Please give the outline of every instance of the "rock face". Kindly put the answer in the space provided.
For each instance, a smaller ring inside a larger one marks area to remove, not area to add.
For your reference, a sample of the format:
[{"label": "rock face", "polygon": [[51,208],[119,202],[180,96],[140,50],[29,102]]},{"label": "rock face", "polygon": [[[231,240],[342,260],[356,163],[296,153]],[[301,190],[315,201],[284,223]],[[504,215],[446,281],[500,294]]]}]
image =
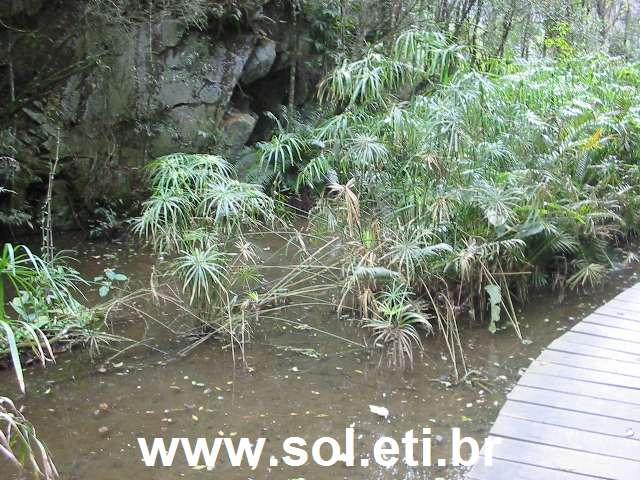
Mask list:
[{"label": "rock face", "polygon": [[242,75],[241,80],[243,83],[248,84],[252,83],[266,76],[273,66],[276,59],[276,42],[268,39],[263,39],[257,44],[248,60]]},{"label": "rock face", "polygon": [[[277,42],[250,30],[234,29],[229,33],[212,32],[192,27],[168,16],[154,21],[133,22],[124,26],[105,21],[72,41],[70,56],[76,59],[100,57],[95,67],[84,69],[65,78],[48,97],[32,103],[21,111],[20,146],[17,157],[33,171],[40,169],[40,178],[58,146],[62,165],[57,177],[67,185],[67,197],[83,202],[79,209],[89,209],[103,198],[126,199],[132,196],[140,184],[141,167],[152,158],[174,152],[209,152],[223,148],[232,154],[238,154],[251,138],[262,111],[275,108],[286,101],[288,84],[280,80],[288,71],[282,43],[287,41],[287,32],[276,32]],[[0,8],[0,17],[16,14],[26,15],[39,11],[38,17],[44,16],[46,3],[34,0],[12,0]],[[23,184],[24,191],[32,187]]]},{"label": "rock face", "polygon": [[246,113],[236,110],[230,110],[225,116],[221,125],[221,130],[224,137],[224,141],[232,151],[237,151],[247,143],[256,125],[258,118],[254,113]]},{"label": "rock face", "polygon": [[[61,108],[65,124],[61,141],[61,156],[69,159],[67,173],[76,187],[90,189],[78,193],[88,200],[112,191],[114,184],[122,185],[122,192],[130,191],[131,168],[138,168],[151,158],[178,151],[208,151],[215,141],[216,133],[223,130],[227,139],[232,138],[234,148],[242,146],[248,139],[255,124],[255,117],[249,113],[234,113],[229,121],[225,119],[233,93],[256,47],[256,38],[251,34],[237,35],[213,42],[202,32],[190,32],[182,25],[168,19],[150,29],[146,26],[141,26],[123,36],[120,31],[100,31],[86,54],[90,55],[106,38],[112,42],[115,54],[107,58],[104,65],[89,72],[76,74],[67,81],[61,97]],[[266,76],[269,69],[259,71],[253,71]]]},{"label": "rock face", "polygon": [[44,0],[3,0],[0,4],[0,16],[5,17],[10,17],[23,14],[32,15],[38,12],[42,6]]}]

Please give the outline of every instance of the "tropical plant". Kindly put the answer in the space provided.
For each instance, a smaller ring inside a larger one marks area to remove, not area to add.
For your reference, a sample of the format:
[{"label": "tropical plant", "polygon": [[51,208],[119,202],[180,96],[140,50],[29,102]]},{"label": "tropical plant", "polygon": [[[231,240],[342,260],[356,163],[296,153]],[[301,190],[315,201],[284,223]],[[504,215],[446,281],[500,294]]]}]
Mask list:
[{"label": "tropical plant", "polygon": [[[618,255],[638,233],[640,111],[633,102],[640,91],[640,67],[605,55],[505,61],[481,59],[478,49],[467,49],[444,35],[415,26],[365,48],[364,54],[341,59],[319,85],[320,117],[310,116],[306,124],[290,114],[284,128],[278,120],[274,137],[257,145],[259,157],[270,178],[269,197],[258,187],[237,181],[221,157],[177,154],[158,159],[149,166],[152,194],[134,227],[160,251],[179,255],[172,267],[193,303],[203,302],[220,317],[215,327],[237,332],[237,319],[266,306],[255,287],[255,268],[243,253],[247,231],[267,231],[289,196],[313,189],[318,200],[309,213],[309,237],[339,238],[332,248],[341,265],[330,264],[324,271],[335,283],[338,312],[347,309],[363,320],[379,343],[391,350],[392,363],[402,364],[419,337],[417,327],[432,318],[434,330],[443,332],[452,358],[460,358],[459,317],[487,325],[493,333],[508,328],[521,335],[516,309],[532,287],[592,288],[602,283]],[[280,232],[287,244],[300,246],[299,257],[310,254],[303,242]],[[392,304],[389,296],[401,287],[406,294]]]},{"label": "tropical plant", "polygon": [[211,303],[213,299],[222,295],[228,284],[225,262],[226,255],[218,251],[213,247],[202,250],[197,246],[193,250],[181,252],[180,256],[174,260],[174,268],[173,273],[182,281],[183,287],[183,291],[189,290],[191,292],[190,301],[192,304],[197,300],[201,302]]},{"label": "tropical plant", "polygon": [[183,250],[185,238],[189,243],[194,231],[210,231],[209,224],[213,222],[213,232],[222,232],[227,235],[238,234],[243,225],[260,220],[269,221],[273,214],[273,201],[261,191],[261,187],[240,182],[231,177],[230,165],[222,157],[211,155],[188,154],[172,154],[155,160],[147,166],[153,195],[144,203],[141,216],[133,220],[135,232],[149,240],[158,251],[174,252]]},{"label": "tropical plant", "polygon": [[28,474],[36,478],[46,480],[56,480],[60,478],[47,447],[37,436],[33,426],[9,398],[0,397],[0,457],[7,461],[20,474]]},{"label": "tropical plant", "polygon": [[[157,252],[170,256],[161,268],[161,273],[178,281],[180,289],[188,297],[188,301],[201,325],[201,335],[195,346],[214,335],[228,334],[232,344],[245,344],[248,328],[244,315],[237,315],[241,305],[250,305],[256,284],[260,281],[261,275],[254,271],[256,257],[252,243],[244,235],[254,230],[266,229],[274,220],[274,202],[259,186],[241,182],[234,178],[227,162],[217,155],[172,154],[155,160],[147,166],[152,192],[151,198],[144,203],[141,216],[132,220],[134,231],[148,240]],[[192,335],[196,332],[191,328],[188,333]]]},{"label": "tropical plant", "polygon": [[26,353],[40,361],[43,365],[54,360],[52,345],[71,345],[83,343],[90,347],[92,353],[102,345],[123,339],[116,336],[99,331],[100,323],[99,307],[89,309],[76,300],[80,284],[86,284],[77,272],[69,266],[69,259],[59,253],[48,262],[32,253],[27,246],[20,245],[4,244],[0,260],[0,358],[10,357],[20,391],[25,392],[25,386],[21,356]]},{"label": "tropical plant", "polygon": [[365,327],[372,330],[375,342],[386,348],[389,355],[389,363],[394,366],[404,367],[406,358],[411,364],[413,361],[413,345],[423,348],[419,334],[419,329],[429,332],[434,330],[425,313],[421,313],[421,308],[416,306],[411,299],[412,293],[407,286],[400,283],[392,283],[388,290],[384,290],[375,295],[373,305],[371,318],[367,319],[364,324]]},{"label": "tropical plant", "polygon": [[437,328],[445,332],[451,346],[458,345],[454,312],[465,312],[478,322],[486,322],[493,333],[509,325],[520,335],[514,302],[526,299],[529,287],[593,288],[604,281],[620,244],[628,244],[637,233],[638,215],[633,213],[640,190],[637,161],[640,114],[631,100],[640,87],[628,72],[639,68],[603,55],[588,58],[505,63],[495,62],[490,73],[481,72],[468,62],[464,51],[437,35],[411,30],[399,36],[391,49],[378,48],[360,60],[342,62],[321,84],[319,96],[331,114],[318,122],[315,135],[323,144],[315,158],[306,159],[298,174],[300,184],[315,185],[321,196],[312,214],[311,225],[343,234],[344,275],[340,307],[351,304],[367,319],[374,310],[376,296],[387,288],[391,280],[406,282],[418,298],[427,298],[425,311],[437,314]]}]

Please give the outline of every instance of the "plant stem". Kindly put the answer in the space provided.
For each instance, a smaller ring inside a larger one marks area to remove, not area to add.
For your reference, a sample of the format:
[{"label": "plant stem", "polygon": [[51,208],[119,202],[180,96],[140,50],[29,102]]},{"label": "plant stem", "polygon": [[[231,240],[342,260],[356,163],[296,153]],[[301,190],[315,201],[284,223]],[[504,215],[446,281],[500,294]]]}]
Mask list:
[{"label": "plant stem", "polygon": [[53,162],[50,162],[50,168],[48,182],[47,195],[45,205],[45,210],[43,214],[42,231],[43,240],[42,245],[42,254],[45,261],[52,261],[54,254],[53,236],[52,213],[52,207],[53,185],[55,179],[55,175],[59,161],[60,145],[60,129],[58,126],[55,158]]}]

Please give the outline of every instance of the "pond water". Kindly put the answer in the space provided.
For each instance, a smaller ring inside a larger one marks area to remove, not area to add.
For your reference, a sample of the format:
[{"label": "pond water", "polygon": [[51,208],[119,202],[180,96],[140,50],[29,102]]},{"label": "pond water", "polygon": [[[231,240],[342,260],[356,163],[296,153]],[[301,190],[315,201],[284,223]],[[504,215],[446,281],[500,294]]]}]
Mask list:
[{"label": "pond water", "polygon": [[[521,369],[549,343],[595,307],[638,280],[634,271],[622,270],[613,274],[607,287],[591,295],[567,295],[560,304],[555,294],[535,294],[520,317],[525,343],[521,343],[510,330],[493,336],[484,329],[465,329],[462,339],[474,382],[450,386],[451,363],[444,342],[436,336],[424,340],[424,351],[416,353],[412,370],[390,370],[378,354],[347,343],[338,336],[362,342],[364,332],[325,308],[293,307],[282,312],[284,319],[312,326],[303,329],[294,323],[264,319],[254,328],[252,341],[246,350],[247,369],[234,362],[230,351],[221,349],[221,341],[211,340],[183,358],[176,353],[186,345],[159,328],[143,329],[144,321],[131,313],[117,332],[135,339],[147,334],[149,348],[130,349],[109,363],[92,362],[87,353],[80,350],[60,355],[56,365],[29,368],[26,375],[28,395],[18,396],[11,371],[0,371],[0,394],[14,398],[45,441],[65,479],[100,480],[127,478],[146,480],[218,478],[231,479],[459,479],[465,471],[448,467],[412,468],[399,464],[389,470],[371,463],[368,468],[338,466],[270,467],[265,460],[255,471],[222,463],[213,471],[189,468],[181,458],[172,468],[144,467],[136,437],[268,437],[264,454],[281,456],[280,441],[292,435],[310,440],[329,435],[341,440],[348,425],[355,428],[357,439],[356,459],[371,454],[371,447],[379,436],[388,435],[400,441],[405,431],[413,429],[419,437],[422,427],[432,428],[433,458],[450,458],[450,427],[460,427],[464,434],[483,440]],[[107,267],[115,268],[141,284],[147,282],[155,259],[137,246],[125,244],[100,245],[81,242],[76,245],[82,273],[90,279]],[[387,407],[391,414],[387,420],[369,412],[369,404]],[[18,478],[4,475],[8,468],[0,464],[0,478]],[[319,359],[303,354],[318,351]],[[175,312],[163,312],[168,319]]]}]

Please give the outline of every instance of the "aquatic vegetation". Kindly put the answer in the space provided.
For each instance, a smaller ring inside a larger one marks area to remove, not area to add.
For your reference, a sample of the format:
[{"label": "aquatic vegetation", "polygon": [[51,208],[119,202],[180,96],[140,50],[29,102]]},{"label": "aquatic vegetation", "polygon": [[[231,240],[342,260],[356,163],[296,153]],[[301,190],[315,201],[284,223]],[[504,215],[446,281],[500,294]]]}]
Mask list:
[{"label": "aquatic vegetation", "polygon": [[[19,390],[25,392],[22,356],[35,358],[43,365],[55,361],[54,350],[79,344],[88,347],[91,354],[98,353],[101,347],[124,341],[122,337],[102,331],[109,313],[115,301],[111,300],[89,309],[76,299],[81,296],[80,287],[87,284],[75,269],[69,266],[69,258],[59,253],[48,262],[36,255],[26,246],[6,243],[0,256],[0,358],[8,357],[12,363]],[[100,297],[105,297],[116,288],[115,283],[126,281],[126,276],[107,268],[104,277],[97,279],[95,284],[99,289]]]},{"label": "aquatic vegetation", "polygon": [[[80,311],[80,306],[72,295],[76,290],[76,284],[82,280],[77,273],[65,264],[62,257],[55,257],[52,261],[47,262],[35,255],[25,246],[15,246],[5,243],[0,258],[0,326],[2,330],[0,336],[0,358],[9,354],[13,363],[20,390],[24,392],[25,388],[19,351],[27,347],[43,364],[54,359],[49,339],[68,326],[57,317]],[[10,302],[5,299],[10,290],[16,295]],[[11,306],[13,314],[6,309]]]},{"label": "aquatic vegetation", "polygon": [[[225,160],[218,156],[176,154],[157,159],[148,166],[152,197],[143,204],[141,215],[132,221],[134,231],[148,241],[160,257],[157,273],[152,279],[153,296],[161,296],[188,311],[188,321],[177,328],[167,325],[175,335],[193,340],[180,353],[186,354],[212,337],[229,340],[230,349],[235,357],[237,347],[243,359],[245,344],[251,340],[252,324],[260,319],[281,320],[274,314],[294,303],[330,303],[324,296],[335,287],[340,269],[329,257],[333,241],[322,238],[324,245],[317,246],[320,239],[294,228],[283,219],[276,217],[276,202],[258,186],[240,182],[234,177]],[[276,237],[282,249],[292,250],[299,263],[295,265],[270,264],[269,258],[279,252],[267,254],[251,238],[256,235]]]},{"label": "aquatic vegetation", "polygon": [[451,332],[457,315],[464,312],[494,331],[510,326],[520,335],[514,303],[526,299],[529,287],[590,288],[601,284],[626,244],[637,235],[640,168],[637,161],[640,111],[632,105],[640,87],[634,80],[638,66],[602,55],[587,58],[505,63],[497,63],[486,73],[469,64],[463,49],[431,34],[412,31],[402,34],[387,53],[373,51],[363,59],[341,64],[321,83],[319,95],[329,113],[305,142],[323,143],[324,147],[291,168],[298,176],[298,184],[314,187],[321,199],[311,213],[310,225],[341,235],[345,272],[341,307],[349,296],[368,325],[379,324],[373,317],[375,298],[399,279],[428,303],[425,312],[438,313],[437,329]]},{"label": "aquatic vegetation", "polygon": [[388,289],[375,294],[370,317],[364,324],[365,328],[372,329],[374,336],[374,342],[378,342],[384,347],[388,349],[390,365],[404,367],[406,358],[413,362],[413,345],[422,346],[418,328],[431,332],[433,328],[426,315],[421,313],[421,309],[412,298],[412,293],[406,285],[394,283]]},{"label": "aquatic vegetation", "polygon": [[227,334],[231,340],[232,351],[236,343],[242,347],[248,339],[250,328],[247,318],[253,316],[263,302],[257,296],[256,290],[264,278],[255,268],[257,258],[254,246],[245,234],[253,230],[266,232],[275,221],[274,202],[259,186],[241,182],[233,177],[231,168],[222,157],[210,155],[176,154],[157,159],[147,166],[152,192],[151,198],[144,203],[141,216],[132,220],[134,231],[149,241],[156,251],[169,257],[161,266],[161,274],[169,282],[174,278],[179,284],[179,290],[188,296],[188,301],[200,326],[200,333],[188,328],[188,335],[198,334],[198,339],[187,351],[213,336]]},{"label": "aquatic vegetation", "polygon": [[202,250],[197,247],[189,251],[186,251],[173,262],[175,266],[173,273],[183,282],[183,291],[189,289],[191,292],[190,302],[193,303],[195,299],[204,300],[209,303],[223,292],[228,283],[225,262],[225,255],[212,247]]},{"label": "aquatic vegetation", "polygon": [[[640,113],[633,103],[639,92],[637,65],[603,55],[555,60],[493,62],[485,66],[472,63],[467,51],[438,34],[412,29],[400,34],[391,45],[375,46],[360,59],[342,61],[319,85],[318,98],[325,110],[305,123],[289,117],[286,129],[278,122],[273,138],[258,145],[261,163],[269,178],[268,195],[260,187],[236,181],[227,162],[218,156],[175,154],[155,160],[149,167],[152,195],[133,227],[160,251],[178,255],[173,268],[193,304],[199,298],[212,316],[223,314],[228,331],[237,331],[231,319],[250,305],[254,313],[266,306],[256,288],[262,275],[250,268],[248,232],[270,232],[277,219],[287,233],[280,234],[304,258],[310,251],[293,237],[283,203],[287,195],[315,191],[316,203],[309,213],[306,239],[340,239],[331,246],[333,260],[326,266],[322,287],[333,282],[338,311],[350,310],[391,354],[391,363],[402,365],[419,342],[418,326],[444,333],[452,358],[461,358],[458,323],[461,314],[496,331],[510,327],[520,337],[515,305],[526,300],[530,287],[591,288],[604,282],[607,272],[637,233],[640,169],[637,163]],[[410,293],[391,307],[387,299],[399,288]],[[300,266],[298,272],[312,284],[316,272]]]},{"label": "aquatic vegetation", "polygon": [[173,154],[155,160],[147,166],[152,192],[151,198],[143,204],[142,215],[133,220],[134,232],[148,239],[156,250],[169,253],[183,250],[191,246],[194,231],[208,234],[217,233],[229,236],[239,233],[243,225],[263,219],[267,220],[273,217],[273,200],[263,193],[260,186],[240,182],[231,177],[231,168],[224,158],[215,155]]},{"label": "aquatic vegetation", "polygon": [[124,202],[120,201],[112,203],[105,201],[105,206],[99,206],[94,209],[94,219],[90,222],[89,235],[92,239],[106,238],[111,239],[116,238],[124,232],[128,227],[128,216],[121,214],[125,207]]},{"label": "aquatic vegetation", "polygon": [[98,276],[92,280],[99,286],[98,292],[100,297],[104,298],[104,297],[108,296],[110,292],[120,284],[128,281],[128,277],[125,275],[114,270],[110,268],[104,269],[104,275]]}]

